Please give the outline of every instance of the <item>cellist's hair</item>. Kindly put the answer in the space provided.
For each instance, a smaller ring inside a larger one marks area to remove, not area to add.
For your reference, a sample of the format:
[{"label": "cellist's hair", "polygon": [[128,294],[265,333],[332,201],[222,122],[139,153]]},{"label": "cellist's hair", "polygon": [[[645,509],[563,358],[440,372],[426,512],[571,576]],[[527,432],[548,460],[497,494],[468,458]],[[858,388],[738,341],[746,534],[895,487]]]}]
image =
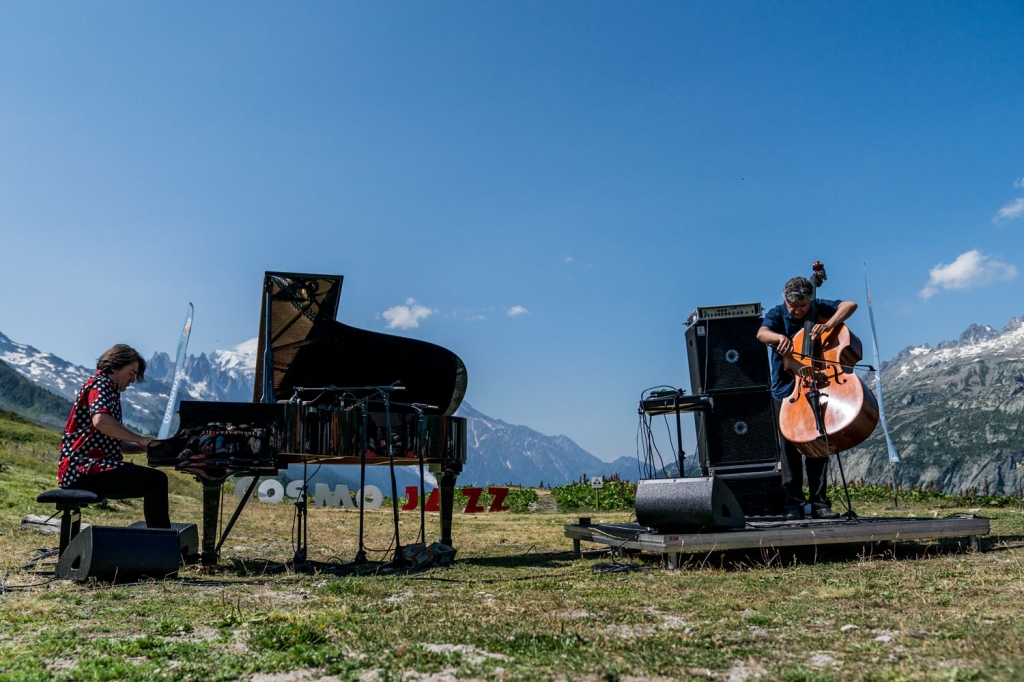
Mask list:
[{"label": "cellist's hair", "polygon": [[789,303],[794,303],[811,299],[814,290],[812,284],[807,278],[798,276],[787,281],[783,290],[784,297]]},{"label": "cellist's hair", "polygon": [[136,380],[140,382],[144,381],[144,376],[146,369],[146,362],[136,350],[126,344],[118,344],[105,351],[97,361],[97,369],[105,375],[109,375],[118,370],[137,361],[139,367]]}]

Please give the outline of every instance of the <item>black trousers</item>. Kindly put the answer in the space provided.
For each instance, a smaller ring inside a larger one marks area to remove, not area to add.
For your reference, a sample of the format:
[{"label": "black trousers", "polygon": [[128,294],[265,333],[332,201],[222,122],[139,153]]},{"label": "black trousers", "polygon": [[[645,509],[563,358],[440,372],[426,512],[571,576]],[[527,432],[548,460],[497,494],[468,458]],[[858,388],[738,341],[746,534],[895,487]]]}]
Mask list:
[{"label": "black trousers", "polygon": [[[782,452],[781,468],[784,497],[784,504],[787,509],[802,508],[805,503],[803,491],[803,470],[805,465],[810,497],[809,501],[814,509],[830,508],[831,505],[827,497],[827,471],[829,458],[804,457],[793,444],[784,438],[780,431],[779,441]],[[775,400],[776,421],[778,422],[781,409],[782,401]]]},{"label": "black trousers", "polygon": [[147,526],[151,528],[170,528],[168,504],[168,480],[166,474],[159,470],[130,463],[126,463],[122,466],[106,472],[82,476],[70,488],[87,490],[107,499],[144,498],[144,513]]}]

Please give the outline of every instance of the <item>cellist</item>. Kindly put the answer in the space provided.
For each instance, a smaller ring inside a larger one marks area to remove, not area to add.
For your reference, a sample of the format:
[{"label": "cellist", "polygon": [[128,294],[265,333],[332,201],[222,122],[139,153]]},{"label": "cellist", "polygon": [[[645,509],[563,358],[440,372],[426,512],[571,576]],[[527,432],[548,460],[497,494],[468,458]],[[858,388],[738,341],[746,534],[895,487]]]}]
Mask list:
[{"label": "cellist", "polygon": [[[777,422],[783,401],[789,398],[794,389],[795,378],[784,366],[784,358],[792,356],[794,350],[792,339],[804,326],[805,320],[813,307],[819,320],[824,318],[825,322],[815,323],[811,331],[812,338],[838,326],[851,316],[857,308],[856,302],[815,298],[813,302],[814,288],[811,282],[803,277],[795,277],[786,282],[783,291],[784,303],[771,309],[765,314],[763,322],[757,333],[758,340],[770,346],[771,386]],[[779,439],[783,454],[781,465],[785,515],[786,520],[798,520],[804,517],[803,471],[802,458],[805,462],[813,518],[827,519],[839,517],[838,512],[833,511],[826,494],[828,457],[802,457],[800,452],[779,433]]]}]

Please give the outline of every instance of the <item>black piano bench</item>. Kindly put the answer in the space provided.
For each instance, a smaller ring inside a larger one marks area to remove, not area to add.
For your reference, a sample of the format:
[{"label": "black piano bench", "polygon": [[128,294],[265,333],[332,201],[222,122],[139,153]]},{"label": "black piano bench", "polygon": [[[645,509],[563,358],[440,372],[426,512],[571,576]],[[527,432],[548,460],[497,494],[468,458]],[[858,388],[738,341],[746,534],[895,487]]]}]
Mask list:
[{"label": "black piano bench", "polygon": [[60,535],[59,554],[63,554],[69,543],[80,531],[82,507],[99,502],[101,498],[93,492],[73,489],[57,489],[44,492],[37,497],[37,502],[55,504],[58,512],[62,512]]}]

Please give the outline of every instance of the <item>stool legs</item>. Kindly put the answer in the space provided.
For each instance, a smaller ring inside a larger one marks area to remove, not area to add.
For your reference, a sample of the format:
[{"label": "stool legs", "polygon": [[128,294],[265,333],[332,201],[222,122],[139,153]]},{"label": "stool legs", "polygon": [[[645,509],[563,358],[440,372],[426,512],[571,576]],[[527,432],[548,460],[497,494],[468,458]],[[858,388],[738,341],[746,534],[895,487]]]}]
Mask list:
[{"label": "stool legs", "polygon": [[81,517],[80,507],[74,507],[72,508],[64,508],[61,520],[61,524],[59,550],[59,555],[62,555],[70,542],[80,531]]}]

